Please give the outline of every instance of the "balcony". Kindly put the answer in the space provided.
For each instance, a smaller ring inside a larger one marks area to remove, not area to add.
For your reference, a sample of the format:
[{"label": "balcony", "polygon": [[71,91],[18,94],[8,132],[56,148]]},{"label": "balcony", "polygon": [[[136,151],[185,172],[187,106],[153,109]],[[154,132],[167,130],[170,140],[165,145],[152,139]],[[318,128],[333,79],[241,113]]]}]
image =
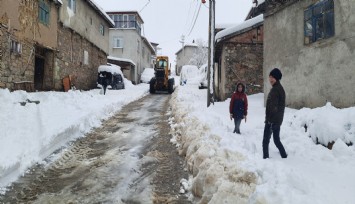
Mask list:
[{"label": "balcony", "polygon": [[136,29],[136,30],[140,35],[141,33],[141,27],[139,23],[136,22],[138,21],[114,21],[115,23],[115,28],[122,29]]}]

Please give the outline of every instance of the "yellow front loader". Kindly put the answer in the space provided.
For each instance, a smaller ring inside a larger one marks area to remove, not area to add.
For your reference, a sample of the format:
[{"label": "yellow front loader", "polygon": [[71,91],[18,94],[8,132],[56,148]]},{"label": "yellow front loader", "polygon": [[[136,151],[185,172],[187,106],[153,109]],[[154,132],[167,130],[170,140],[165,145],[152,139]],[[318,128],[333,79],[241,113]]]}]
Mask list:
[{"label": "yellow front loader", "polygon": [[166,91],[171,94],[174,90],[174,78],[169,78],[171,71],[169,65],[169,60],[167,56],[157,56],[156,61],[156,63],[154,67],[155,72],[155,76],[150,80],[150,93],[154,93],[157,91]]}]

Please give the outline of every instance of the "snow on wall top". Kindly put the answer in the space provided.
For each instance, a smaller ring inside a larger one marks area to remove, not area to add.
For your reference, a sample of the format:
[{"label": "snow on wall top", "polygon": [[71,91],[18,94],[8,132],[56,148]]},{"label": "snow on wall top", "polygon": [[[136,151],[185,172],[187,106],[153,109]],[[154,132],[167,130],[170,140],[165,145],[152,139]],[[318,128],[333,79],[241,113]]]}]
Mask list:
[{"label": "snow on wall top", "polygon": [[120,61],[127,62],[133,64],[135,67],[136,65],[132,60],[123,58],[119,58],[111,56],[108,56],[107,59],[111,60]]},{"label": "snow on wall top", "polygon": [[228,28],[217,33],[215,37],[217,42],[221,40],[223,38],[234,33],[241,31],[244,29],[249,28],[259,23],[263,22],[264,18],[262,13],[254,18],[247,20],[244,22],[238,25]]},{"label": "snow on wall top", "polygon": [[115,24],[114,22],[107,14],[102,7],[101,8],[97,2],[94,1],[96,0],[87,0],[89,4],[90,3],[96,10],[98,10],[101,15],[109,22],[110,22],[110,24],[113,28]]}]

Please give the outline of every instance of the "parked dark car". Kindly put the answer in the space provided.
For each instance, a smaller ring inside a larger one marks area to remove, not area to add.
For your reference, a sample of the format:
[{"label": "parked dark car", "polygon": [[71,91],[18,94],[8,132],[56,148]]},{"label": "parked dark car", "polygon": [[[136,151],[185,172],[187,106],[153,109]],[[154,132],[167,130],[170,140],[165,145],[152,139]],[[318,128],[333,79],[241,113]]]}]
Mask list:
[{"label": "parked dark car", "polygon": [[98,75],[97,84],[100,86],[105,86],[105,84],[108,88],[109,86],[113,89],[124,89],[125,87],[124,82],[124,78],[119,66],[110,64],[106,65],[100,65],[98,69]]}]

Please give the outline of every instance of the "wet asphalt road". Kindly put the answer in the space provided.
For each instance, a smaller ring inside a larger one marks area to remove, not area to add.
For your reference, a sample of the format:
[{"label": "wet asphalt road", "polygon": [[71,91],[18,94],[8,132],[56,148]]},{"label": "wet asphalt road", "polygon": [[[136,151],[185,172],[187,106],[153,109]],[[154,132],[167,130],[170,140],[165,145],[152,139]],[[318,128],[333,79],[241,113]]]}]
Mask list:
[{"label": "wet asphalt road", "polygon": [[0,203],[125,203],[130,204],[147,203],[190,203],[185,195],[179,194],[180,186],[180,179],[189,177],[183,169],[184,160],[177,153],[176,149],[170,142],[170,127],[168,123],[168,115],[170,95],[164,94],[156,94],[147,96],[126,106],[114,116],[103,122],[102,126],[95,129],[84,137],[72,142],[65,147],[55,153],[42,164],[38,164],[29,169],[25,175],[14,182],[5,195],[0,197]]}]

